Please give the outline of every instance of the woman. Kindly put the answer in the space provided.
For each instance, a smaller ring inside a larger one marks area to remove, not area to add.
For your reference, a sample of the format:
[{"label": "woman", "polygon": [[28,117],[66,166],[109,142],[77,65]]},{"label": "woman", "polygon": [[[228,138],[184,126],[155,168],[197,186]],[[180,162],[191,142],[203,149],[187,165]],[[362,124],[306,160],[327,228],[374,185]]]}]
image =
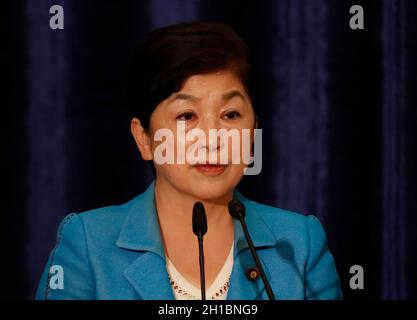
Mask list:
[{"label": "woman", "polygon": [[[232,218],[228,211],[228,203],[234,198],[240,199],[246,208],[246,223],[272,290],[277,299],[341,299],[339,281],[332,256],[327,248],[325,233],[317,219],[260,204],[247,199],[235,190],[247,167],[242,149],[241,161],[219,161],[221,152],[232,155],[233,143],[225,144],[223,138],[180,141],[180,131],[187,133],[197,130],[208,135],[210,129],[238,130],[241,141],[244,130],[251,130],[251,144],[258,121],[252,104],[252,81],[246,45],[229,27],[218,23],[188,23],[166,27],[152,32],[138,51],[133,68],[130,89],[134,110],[131,126],[131,131],[143,159],[153,162],[156,179],[144,192],[125,204],[106,207],[67,216],[59,228],[57,243],[51,254],[38,288],[36,298],[41,299],[201,299],[198,242],[192,231],[192,214],[194,204],[198,201],[203,203],[207,216],[208,230],[204,238],[207,299],[268,299],[267,292],[251,255],[240,223]],[[180,148],[187,150],[192,146],[200,161],[179,161]],[[161,132],[172,132],[174,144],[168,144],[168,138],[160,139]],[[57,276],[61,270],[64,275],[64,282]],[[214,161],[208,156],[215,154]]]}]

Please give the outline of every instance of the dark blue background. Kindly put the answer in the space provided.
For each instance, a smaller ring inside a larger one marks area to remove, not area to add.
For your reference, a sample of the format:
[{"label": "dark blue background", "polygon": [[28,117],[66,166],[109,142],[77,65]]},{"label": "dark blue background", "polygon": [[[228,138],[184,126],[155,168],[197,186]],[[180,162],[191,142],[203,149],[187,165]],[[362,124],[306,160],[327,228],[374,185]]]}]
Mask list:
[{"label": "dark blue background", "polygon": [[[259,176],[244,178],[239,190],[254,200],[295,211],[317,215],[325,227],[347,299],[394,299],[417,298],[417,242],[416,107],[417,2],[412,0],[348,1],[339,0],[215,1],[148,0],[134,1],[7,0],[2,3],[6,35],[0,52],[4,65],[2,76],[6,81],[2,105],[3,169],[4,181],[1,242],[4,247],[1,258],[2,294],[6,298],[31,298],[49,253],[55,243],[58,224],[66,214],[126,201],[143,191],[152,178],[151,169],[141,159],[131,136],[125,97],[127,74],[133,48],[151,29],[181,21],[200,20],[225,21],[236,29],[249,44],[260,76],[260,94],[256,100],[264,140],[263,171]],[[365,290],[354,291],[349,288],[349,267],[355,264],[363,265],[365,272]],[[350,30],[349,25],[349,7],[354,4],[362,4],[365,11],[365,30]],[[49,29],[49,7],[54,4],[63,5],[65,12],[65,30]]]}]

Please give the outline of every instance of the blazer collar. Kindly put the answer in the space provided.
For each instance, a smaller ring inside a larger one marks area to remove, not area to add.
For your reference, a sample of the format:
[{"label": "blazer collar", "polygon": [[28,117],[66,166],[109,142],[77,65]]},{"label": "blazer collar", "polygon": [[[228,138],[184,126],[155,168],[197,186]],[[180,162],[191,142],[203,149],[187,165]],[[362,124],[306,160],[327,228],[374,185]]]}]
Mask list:
[{"label": "blazer collar", "polygon": [[131,250],[142,251],[149,251],[154,253],[165,259],[164,251],[158,218],[156,210],[154,192],[154,186],[155,182],[153,181],[143,193],[139,195],[131,201],[131,205],[127,212],[127,216],[123,225],[118,239],[116,243],[119,247]]},{"label": "blazer collar", "polygon": [[[268,247],[275,246],[276,242],[275,236],[265,222],[263,218],[259,213],[254,202],[246,198],[239,192],[236,189],[234,192],[234,198],[239,199],[244,205],[246,209],[246,215],[245,220],[251,237],[255,248]],[[238,220],[234,218],[235,246],[235,256],[243,250],[248,248],[248,244],[245,237],[242,226]]]},{"label": "blazer collar", "polygon": [[[249,280],[247,273],[249,269],[256,267],[256,264],[250,252],[242,226],[238,220],[234,218],[234,262],[230,281],[230,285],[227,297],[228,300],[254,300],[260,297],[265,290],[265,287],[260,276],[255,280]],[[267,280],[270,281],[270,274],[268,266],[262,257],[263,249],[274,247],[277,241],[274,235],[259,213],[254,203],[246,198],[235,189],[234,198],[239,199],[245,205],[246,211],[245,221],[253,243],[257,251],[259,258],[264,269]]]},{"label": "blazer collar", "polygon": [[[166,265],[165,254],[155,205],[154,188],[155,182],[153,181],[146,190],[131,201],[126,218],[116,243],[121,248],[137,251],[144,251],[143,255],[138,258],[125,270],[124,274],[138,292],[143,299],[174,299],[170,285]],[[255,299],[264,288],[262,280],[249,281],[246,275],[247,268],[256,267],[250,252],[240,221],[234,220],[234,264],[231,276],[228,299]],[[259,249],[276,246],[276,238],[257,211],[254,203],[235,190],[234,197],[242,201],[246,208],[246,223],[253,241],[255,248]],[[263,262],[266,275],[269,281],[269,273],[268,266]]]},{"label": "blazer collar", "polygon": [[171,287],[166,266],[166,262],[154,200],[154,183],[153,181],[143,193],[132,199],[128,208],[127,215],[116,243],[121,248],[143,252],[125,269],[123,274],[143,300],[157,300],[162,299],[171,300],[175,299]]}]

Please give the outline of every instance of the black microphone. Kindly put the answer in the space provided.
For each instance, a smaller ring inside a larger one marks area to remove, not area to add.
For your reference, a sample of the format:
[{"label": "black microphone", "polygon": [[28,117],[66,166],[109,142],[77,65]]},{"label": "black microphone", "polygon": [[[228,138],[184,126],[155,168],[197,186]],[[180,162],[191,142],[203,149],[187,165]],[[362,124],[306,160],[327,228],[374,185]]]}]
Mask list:
[{"label": "black microphone", "polygon": [[255,249],[249,233],[247,227],[245,220],[244,221],[245,215],[245,207],[242,202],[236,199],[234,199],[229,202],[228,206],[229,214],[234,218],[239,220],[242,225],[244,233],[252,255],[255,261],[257,267],[260,273],[261,277],[266,289],[266,291],[270,300],[275,300],[274,294],[266,278],[264,270],[260,262],[259,258]]},{"label": "black microphone", "polygon": [[201,202],[197,202],[194,204],[193,211],[192,223],[193,229],[193,233],[197,236],[199,245],[199,258],[200,272],[201,290],[201,294],[202,300],[206,300],[205,279],[204,259],[203,242],[203,237],[207,231],[207,222],[205,210],[203,205]]}]

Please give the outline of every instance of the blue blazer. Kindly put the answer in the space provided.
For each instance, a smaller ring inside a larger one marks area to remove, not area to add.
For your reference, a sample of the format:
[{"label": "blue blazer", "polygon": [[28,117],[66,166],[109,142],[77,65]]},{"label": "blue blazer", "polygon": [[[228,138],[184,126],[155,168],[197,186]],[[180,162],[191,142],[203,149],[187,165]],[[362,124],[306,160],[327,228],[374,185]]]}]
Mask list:
[{"label": "blue blazer", "polygon": [[[100,208],[77,214],[72,213],[63,220],[59,228],[56,244],[50,255],[36,293],[36,299],[175,299],[169,282],[165,258],[154,201],[154,182],[145,191],[125,204]],[[313,216],[307,216],[260,204],[245,198],[236,190],[234,196],[242,201],[246,207],[246,222],[267,277],[277,299],[342,299],[340,285],[333,258],[327,247],[325,233],[318,219]],[[253,281],[247,278],[247,270],[256,266],[251,255],[240,222],[234,221],[234,260],[227,300],[240,300],[268,299],[261,277]],[[51,266],[61,266],[63,288],[51,284],[56,281],[57,269]]]}]

